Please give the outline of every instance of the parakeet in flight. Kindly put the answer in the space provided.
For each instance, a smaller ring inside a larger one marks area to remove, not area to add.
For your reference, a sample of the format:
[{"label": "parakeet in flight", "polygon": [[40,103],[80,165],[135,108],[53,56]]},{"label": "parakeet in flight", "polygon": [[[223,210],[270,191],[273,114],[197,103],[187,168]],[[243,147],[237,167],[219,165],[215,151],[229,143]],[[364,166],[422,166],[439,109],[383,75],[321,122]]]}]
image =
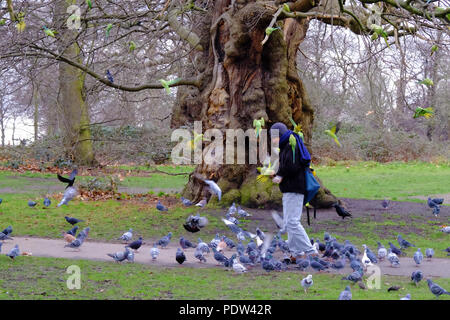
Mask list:
[{"label": "parakeet in flight", "polygon": [[432,107],[424,108],[419,107],[417,108],[416,109],[413,118],[417,118],[421,116],[422,116],[428,119],[434,115],[433,109]]},{"label": "parakeet in flight", "polygon": [[433,45],[431,49],[431,53],[430,56],[431,56],[438,50],[438,46],[437,45]]},{"label": "parakeet in flight", "polygon": [[423,84],[427,86],[433,86],[434,84],[433,80],[429,79],[430,78],[427,78],[423,79],[424,80],[418,82],[419,84]]},{"label": "parakeet in flight", "polygon": [[293,155],[292,161],[295,162],[295,148],[297,145],[297,140],[293,134],[292,133],[289,137],[289,145],[291,146],[292,150],[292,157]]},{"label": "parakeet in flight", "polygon": [[54,31],[53,31],[45,26],[43,26],[43,29],[46,35],[51,37],[55,38],[55,36]]},{"label": "parakeet in flight", "polygon": [[268,159],[268,162],[263,164],[263,167],[257,167],[258,172],[261,173],[256,177],[257,181],[262,182],[268,180],[270,176],[277,174],[275,170],[278,165],[278,159],[275,160],[273,164],[271,164],[270,157]]},{"label": "parakeet in flight", "polygon": [[282,28],[278,27],[274,27],[276,28],[271,27],[267,27],[265,31],[266,35],[270,36],[272,32],[274,32],[275,30],[279,30]]},{"label": "parakeet in flight", "polygon": [[170,86],[175,84],[177,83],[182,79],[178,78],[173,80],[167,81],[163,79],[161,79],[159,80],[162,85],[165,89],[168,94],[170,94]]},{"label": "parakeet in flight", "polygon": [[255,119],[254,119],[253,123],[253,127],[255,127],[256,138],[258,138],[259,135],[261,131],[261,129],[265,124],[264,118],[262,116],[259,120]]},{"label": "parakeet in flight", "polygon": [[334,139],[334,140],[339,147],[341,147],[341,145],[337,138],[337,134],[340,128],[340,122],[337,123],[337,124],[330,129],[329,130],[325,130],[325,133]]},{"label": "parakeet in flight", "polygon": [[387,39],[387,34],[385,30],[380,26],[372,23],[371,28],[374,32],[371,38],[373,40],[379,39],[377,38],[380,36],[382,36],[384,39],[388,47],[389,47],[389,45]]},{"label": "parakeet in flight", "polygon": [[303,140],[304,140],[304,136],[301,130],[301,125],[297,125],[293,119],[294,118],[290,117],[290,120],[294,127],[294,130],[293,131],[299,135],[302,139]]}]

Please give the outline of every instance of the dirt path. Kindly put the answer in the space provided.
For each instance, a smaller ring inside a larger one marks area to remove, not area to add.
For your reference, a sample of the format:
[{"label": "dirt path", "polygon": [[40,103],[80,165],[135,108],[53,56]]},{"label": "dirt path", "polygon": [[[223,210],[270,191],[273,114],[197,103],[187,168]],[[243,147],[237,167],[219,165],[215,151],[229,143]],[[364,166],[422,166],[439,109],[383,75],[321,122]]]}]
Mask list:
[{"label": "dirt path", "polygon": [[[6,253],[17,243],[21,252],[31,252],[33,256],[44,257],[49,257],[103,261],[114,261],[106,254],[124,250],[124,244],[96,242],[87,240],[82,246],[80,252],[70,248],[64,248],[64,240],[47,239],[30,237],[14,237],[14,239],[5,241],[2,248],[2,254]],[[411,257],[401,257],[400,262],[401,268],[391,268],[389,262],[384,261],[378,264],[380,266],[382,274],[389,275],[410,276],[413,271],[419,269],[423,272],[425,276],[440,277],[450,278],[450,259],[434,259],[431,261],[423,261],[419,268],[415,264]],[[135,255],[135,262],[144,264],[168,267],[179,267],[179,265],[175,260],[175,251],[179,247],[177,243],[173,242],[165,249],[160,249],[160,254],[156,262],[152,262],[149,252],[151,247],[150,243],[144,244]],[[205,267],[223,268],[218,266],[211,253],[206,257],[207,263],[200,263],[194,257],[194,248],[185,250],[187,260],[183,263],[183,267],[207,268]],[[347,263],[347,267],[339,272],[349,274],[351,270]],[[226,251],[225,256],[230,257],[234,251]],[[19,257],[19,259],[25,259],[28,257]],[[314,272],[309,267],[308,272]],[[334,270],[329,272],[338,272]],[[291,265],[290,269],[294,269]]]}]

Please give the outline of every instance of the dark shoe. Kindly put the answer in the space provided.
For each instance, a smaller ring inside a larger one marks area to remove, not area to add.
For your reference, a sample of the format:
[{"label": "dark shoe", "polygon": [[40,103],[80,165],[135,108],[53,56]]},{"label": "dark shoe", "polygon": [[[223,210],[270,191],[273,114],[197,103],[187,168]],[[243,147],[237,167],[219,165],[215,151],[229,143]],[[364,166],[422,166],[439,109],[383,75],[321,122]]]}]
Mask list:
[{"label": "dark shoe", "polygon": [[292,264],[296,264],[296,258],[295,257],[291,255],[290,257],[291,263]]}]

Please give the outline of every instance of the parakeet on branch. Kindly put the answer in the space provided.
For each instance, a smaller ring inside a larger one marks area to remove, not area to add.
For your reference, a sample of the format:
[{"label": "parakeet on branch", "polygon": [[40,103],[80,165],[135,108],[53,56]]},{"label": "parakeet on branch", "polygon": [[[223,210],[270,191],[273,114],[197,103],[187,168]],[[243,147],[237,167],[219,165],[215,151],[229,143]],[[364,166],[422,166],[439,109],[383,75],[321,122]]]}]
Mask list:
[{"label": "parakeet on branch", "polygon": [[271,27],[267,27],[265,31],[266,35],[270,36],[272,32],[274,32],[276,30],[281,30],[281,28],[279,27],[274,27],[276,28]]},{"label": "parakeet on branch", "polygon": [[430,78],[427,78],[423,79],[424,80],[418,82],[419,84],[423,84],[427,86],[433,86],[434,84],[433,80],[429,79]]},{"label": "parakeet on branch", "polygon": [[255,119],[254,119],[253,123],[253,127],[255,127],[256,138],[258,138],[259,135],[261,131],[261,129],[265,124],[264,118],[262,116],[259,120]]},{"label": "parakeet on branch", "polygon": [[431,56],[438,50],[438,46],[437,45],[433,45],[431,49],[431,53],[430,56]]},{"label": "parakeet on branch", "polygon": [[289,5],[285,3],[283,6],[283,10],[287,12],[291,12],[290,11]]},{"label": "parakeet on branch", "polygon": [[89,9],[92,9],[92,1],[90,0],[86,0],[86,3]]},{"label": "parakeet on branch", "polygon": [[111,30],[113,27],[113,23],[112,25],[111,23],[107,25],[106,28],[106,38],[108,38]]},{"label": "parakeet on branch", "polygon": [[130,41],[129,44],[129,51],[131,52],[135,50],[136,48],[136,43],[134,41]]},{"label": "parakeet on branch", "polygon": [[54,38],[55,36],[54,32],[50,29],[45,26],[43,26],[43,29],[46,35]]},{"label": "parakeet on branch", "polygon": [[175,84],[177,83],[182,79],[178,78],[173,80],[167,81],[163,79],[161,79],[159,80],[162,85],[165,89],[168,94],[170,94],[170,86]]},{"label": "parakeet on branch", "polygon": [[428,119],[434,115],[433,108],[429,107],[427,108],[423,108],[420,107],[416,108],[413,118],[417,118],[421,116],[422,116]]},{"label": "parakeet on branch", "polygon": [[329,130],[325,130],[325,133],[334,139],[334,140],[339,147],[341,147],[341,145],[337,138],[337,134],[340,128],[340,122],[337,123],[337,124],[330,129]]},{"label": "parakeet on branch", "polygon": [[374,32],[374,33],[371,38],[373,40],[379,39],[377,38],[380,36],[382,36],[383,37],[385,41],[387,46],[389,47],[389,45],[387,39],[387,34],[383,27],[372,23],[371,28]]}]

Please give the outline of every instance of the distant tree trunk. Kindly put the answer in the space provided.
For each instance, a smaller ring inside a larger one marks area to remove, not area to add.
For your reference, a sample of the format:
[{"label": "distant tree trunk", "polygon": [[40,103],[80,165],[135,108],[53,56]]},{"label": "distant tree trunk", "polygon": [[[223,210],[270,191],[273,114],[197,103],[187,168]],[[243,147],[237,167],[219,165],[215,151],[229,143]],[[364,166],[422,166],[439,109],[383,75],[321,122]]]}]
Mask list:
[{"label": "distant tree trunk", "polygon": [[1,135],[2,147],[6,146],[5,145],[5,121],[4,116],[5,118],[3,106],[3,101],[4,100],[0,99],[0,125]]},{"label": "distant tree trunk", "polygon": [[[64,63],[59,63],[59,78],[60,92],[58,101],[62,110],[62,123],[64,139],[64,143],[67,153],[78,163],[84,165],[94,165],[96,164],[91,137],[90,121],[88,107],[85,101],[84,87],[85,75],[81,70]],[[61,53],[73,60],[81,64],[80,49],[76,41],[77,31],[68,29],[65,23],[58,28],[61,32],[60,36],[61,44]],[[60,15],[64,15],[68,6],[76,4],[76,0],[60,0],[58,3],[58,11]]]},{"label": "distant tree trunk", "polygon": [[35,84],[33,86],[33,91],[34,111],[34,141],[36,142],[38,139],[38,133],[39,125],[38,127],[39,115],[39,110],[38,91],[38,86],[39,85]]},{"label": "distant tree trunk", "polygon": [[[305,19],[300,21],[292,19],[284,20],[282,30],[274,31],[263,47],[261,43],[265,36],[265,30],[272,19],[273,13],[260,3],[253,1],[238,1],[234,6],[233,12],[229,9],[230,1],[220,0],[214,2],[213,12],[202,21],[199,33],[204,51],[196,57],[200,70],[204,70],[203,86],[199,90],[180,87],[172,121],[173,128],[195,120],[202,120],[203,131],[212,128],[220,129],[223,133],[227,129],[252,129],[253,120],[263,117],[267,120],[265,128],[269,129],[272,124],[279,121],[292,128],[288,117],[292,116],[295,121],[302,125],[306,145],[311,151],[311,141],[314,112],[303,84],[298,74],[296,61],[298,46],[304,40],[309,22]],[[197,200],[209,196],[207,190],[198,178],[202,177],[216,181],[223,191],[223,203],[230,203],[235,201],[251,207],[278,205],[282,202],[278,185],[274,185],[270,182],[260,183],[256,181],[257,172],[256,165],[209,165],[203,163],[197,166],[184,190],[184,196]],[[315,203],[318,206],[329,206],[338,200],[322,187]],[[203,148],[203,156],[210,151],[211,144]]]}]

